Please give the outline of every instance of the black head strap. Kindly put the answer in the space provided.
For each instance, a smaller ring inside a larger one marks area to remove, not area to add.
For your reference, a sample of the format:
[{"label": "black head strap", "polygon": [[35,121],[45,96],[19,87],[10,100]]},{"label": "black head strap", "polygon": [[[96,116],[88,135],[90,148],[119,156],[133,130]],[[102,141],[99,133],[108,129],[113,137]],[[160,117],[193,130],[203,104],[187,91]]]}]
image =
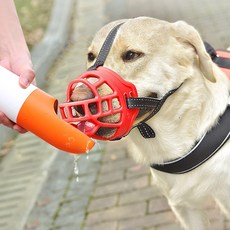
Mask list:
[{"label": "black head strap", "polygon": [[97,67],[102,66],[103,66],[106,59],[110,50],[114,40],[117,32],[119,28],[123,23],[119,24],[112,29],[106,38],[99,53],[97,58],[96,61],[93,66],[92,66],[87,70],[95,70]]}]

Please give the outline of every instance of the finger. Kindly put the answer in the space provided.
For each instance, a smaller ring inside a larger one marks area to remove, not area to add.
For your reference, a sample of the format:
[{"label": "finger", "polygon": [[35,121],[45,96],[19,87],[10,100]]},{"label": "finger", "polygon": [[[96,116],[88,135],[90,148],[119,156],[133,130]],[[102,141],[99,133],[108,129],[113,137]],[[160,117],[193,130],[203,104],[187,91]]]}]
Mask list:
[{"label": "finger", "polygon": [[32,68],[28,68],[24,71],[22,71],[24,72],[20,74],[19,83],[22,88],[26,88],[34,81],[35,77],[35,73],[33,69]]},{"label": "finger", "polygon": [[13,129],[18,132],[22,134],[27,132],[26,130],[21,127],[10,120],[8,118],[3,112],[0,112],[0,124],[1,124],[9,128]]},{"label": "finger", "polygon": [[0,124],[1,124],[10,128],[14,128],[13,127],[15,123],[8,119],[8,117],[2,112],[0,112]]},{"label": "finger", "polygon": [[27,130],[26,130],[20,126],[16,124],[14,124],[13,127],[13,129],[21,134],[23,134],[27,132]]}]

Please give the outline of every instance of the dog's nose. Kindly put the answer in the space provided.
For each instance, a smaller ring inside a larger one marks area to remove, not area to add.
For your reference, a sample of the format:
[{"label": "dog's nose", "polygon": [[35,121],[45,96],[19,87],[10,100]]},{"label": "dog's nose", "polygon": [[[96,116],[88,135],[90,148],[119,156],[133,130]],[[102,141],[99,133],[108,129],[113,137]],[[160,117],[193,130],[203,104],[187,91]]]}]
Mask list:
[{"label": "dog's nose", "polygon": [[[91,99],[95,97],[95,96],[88,86],[81,84],[81,85],[76,85],[72,93],[70,98],[72,102],[83,101],[89,99]],[[84,106],[80,105],[76,105],[78,106],[74,106],[75,111],[77,112],[78,116],[86,116]],[[89,107],[91,113],[93,114],[97,112],[97,108],[95,103],[91,103],[88,105],[88,109]]]},{"label": "dog's nose", "polygon": [[86,85],[83,84],[79,86],[76,86],[72,93],[71,98],[70,96],[71,101],[80,101],[90,99],[94,97],[94,94],[92,92]]}]

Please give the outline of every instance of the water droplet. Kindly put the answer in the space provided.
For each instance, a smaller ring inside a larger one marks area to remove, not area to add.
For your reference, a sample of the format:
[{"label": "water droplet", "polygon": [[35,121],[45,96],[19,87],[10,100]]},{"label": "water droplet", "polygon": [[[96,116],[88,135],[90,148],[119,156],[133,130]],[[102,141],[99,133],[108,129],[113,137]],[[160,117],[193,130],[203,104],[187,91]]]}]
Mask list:
[{"label": "water droplet", "polygon": [[102,147],[100,142],[96,140],[95,141],[95,147],[99,149],[99,151],[102,151]]},{"label": "water droplet", "polygon": [[[87,143],[86,150],[86,151],[84,152],[89,153],[89,151],[90,151],[92,147],[91,148],[92,143],[92,139],[89,139],[91,140]],[[93,142],[95,143],[94,139]]]},{"label": "water droplet", "polygon": [[88,154],[89,152],[89,150],[87,148],[85,153]]},{"label": "water droplet", "polygon": [[79,175],[78,160],[80,159],[81,155],[76,155],[78,154],[74,155],[74,173],[77,177],[76,178],[76,182],[79,182]]},{"label": "water droplet", "polygon": [[75,162],[74,170],[74,174],[77,175],[79,174],[78,164],[76,163]]}]

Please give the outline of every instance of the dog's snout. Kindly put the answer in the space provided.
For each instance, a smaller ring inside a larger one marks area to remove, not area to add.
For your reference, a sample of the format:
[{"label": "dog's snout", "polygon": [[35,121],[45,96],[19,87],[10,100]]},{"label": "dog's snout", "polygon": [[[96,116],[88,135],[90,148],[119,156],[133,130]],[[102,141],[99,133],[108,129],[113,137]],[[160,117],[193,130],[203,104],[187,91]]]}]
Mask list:
[{"label": "dog's snout", "polygon": [[[75,86],[70,98],[72,102],[78,102],[94,98],[95,96],[91,90],[88,86],[84,84],[80,84]],[[77,112],[78,116],[85,116],[85,110],[83,105],[78,105],[74,106],[75,111]],[[95,114],[97,111],[97,107],[95,103],[90,103],[88,106],[89,109],[92,114]]]},{"label": "dog's snout", "polygon": [[75,87],[72,93],[70,98],[72,102],[73,101],[80,101],[90,99],[94,97],[94,94],[92,92],[86,85],[82,84],[83,85],[77,86]]}]

